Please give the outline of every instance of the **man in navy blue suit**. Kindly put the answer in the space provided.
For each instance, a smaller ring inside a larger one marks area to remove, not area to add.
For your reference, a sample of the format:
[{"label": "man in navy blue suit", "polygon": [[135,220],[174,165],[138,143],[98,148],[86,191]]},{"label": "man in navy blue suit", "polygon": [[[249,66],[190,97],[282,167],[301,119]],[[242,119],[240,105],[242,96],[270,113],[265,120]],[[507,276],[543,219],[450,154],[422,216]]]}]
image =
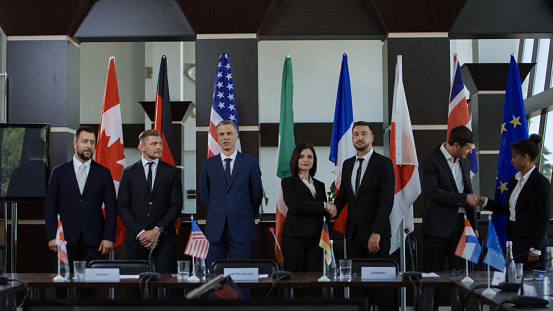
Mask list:
[{"label": "man in navy blue suit", "polygon": [[221,153],[203,161],[199,181],[199,193],[202,204],[207,212],[205,234],[210,244],[206,262],[207,267],[211,268],[212,262],[222,259],[251,259],[251,243],[256,239],[255,218],[258,213],[262,198],[262,191],[261,173],[257,159],[237,151],[236,144],[238,137],[237,125],[227,119],[217,125],[217,139],[221,149]]},{"label": "man in navy blue suit", "polygon": [[[82,126],[77,129],[73,143],[75,153],[72,159],[54,168],[49,181],[45,202],[45,216],[46,236],[50,250],[56,253],[58,249],[55,241],[57,226],[57,217],[59,213],[62,224],[67,245],[68,258],[71,266],[74,260],[84,260],[88,261],[97,259],[111,251],[115,240],[116,220],[117,211],[115,189],[110,170],[92,160],[96,139],[93,128]],[[102,204],[105,204],[105,218],[102,209]]]},{"label": "man in navy blue suit", "polygon": [[[157,131],[150,129],[140,133],[138,149],[143,153],[141,159],[124,170],[121,180],[118,197],[118,211],[121,219],[127,229],[125,241],[128,259],[139,259],[148,260],[150,250],[155,246],[155,249],[152,254],[156,271],[162,273],[172,273],[177,272],[177,265],[175,221],[179,218],[182,210],[183,198],[180,171],[175,167],[166,163],[161,160],[163,149],[161,134]],[[157,247],[155,241],[159,235]]]}]

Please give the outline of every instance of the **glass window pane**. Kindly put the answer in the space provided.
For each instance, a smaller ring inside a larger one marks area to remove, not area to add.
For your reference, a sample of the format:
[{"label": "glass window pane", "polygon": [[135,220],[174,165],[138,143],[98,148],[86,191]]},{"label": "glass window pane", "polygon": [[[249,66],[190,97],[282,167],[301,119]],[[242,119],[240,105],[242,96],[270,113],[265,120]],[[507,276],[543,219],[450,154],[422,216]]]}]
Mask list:
[{"label": "glass window pane", "polygon": [[553,118],[553,111],[547,113],[544,137],[542,144],[542,154],[540,160],[540,172],[551,181],[552,174],[553,154],[552,155],[553,147]]},{"label": "glass window pane", "polygon": [[[522,54],[522,63],[531,63],[532,59],[532,55],[533,49],[534,39],[524,39],[523,49]],[[527,75],[526,79],[523,81],[521,87],[522,91],[523,99],[526,99],[528,94],[528,87],[529,79],[530,75]]]},{"label": "glass window pane", "polygon": [[538,44],[537,59],[537,63],[535,69],[535,73],[534,86],[532,92],[533,95],[543,92],[545,88],[545,80],[547,68],[547,63],[550,43],[550,39],[539,39]]},{"label": "glass window pane", "polygon": [[541,116],[539,115],[532,117],[529,119],[528,120],[528,131],[529,135],[533,134],[537,134],[539,133],[539,129]]}]

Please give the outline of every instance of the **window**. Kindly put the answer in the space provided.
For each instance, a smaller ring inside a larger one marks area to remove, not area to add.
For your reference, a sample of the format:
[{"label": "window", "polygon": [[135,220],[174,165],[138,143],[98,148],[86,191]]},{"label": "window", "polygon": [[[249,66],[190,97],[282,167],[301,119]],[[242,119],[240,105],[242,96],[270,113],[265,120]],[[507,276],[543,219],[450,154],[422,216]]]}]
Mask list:
[{"label": "window", "polygon": [[552,174],[553,156],[552,152],[553,150],[553,139],[549,139],[548,140],[549,136],[553,137],[553,118],[553,111],[549,111],[546,116],[544,135],[542,145],[542,150],[540,160],[540,172],[547,178],[551,181]]},{"label": "window", "polygon": [[534,134],[538,134],[539,132],[540,123],[541,115],[537,115],[528,119],[528,133],[529,135]]},{"label": "window", "polygon": [[547,65],[549,50],[550,43],[550,39],[539,39],[538,44],[537,59],[536,61],[537,63],[535,67],[534,86],[532,91],[532,95],[536,95],[544,91],[545,87],[545,81],[547,70]]}]

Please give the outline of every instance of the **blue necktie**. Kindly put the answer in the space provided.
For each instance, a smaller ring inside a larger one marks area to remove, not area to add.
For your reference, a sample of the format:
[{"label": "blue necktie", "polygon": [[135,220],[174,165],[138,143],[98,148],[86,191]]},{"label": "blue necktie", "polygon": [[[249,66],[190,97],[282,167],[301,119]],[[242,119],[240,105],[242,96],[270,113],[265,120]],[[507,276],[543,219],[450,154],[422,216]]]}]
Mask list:
[{"label": "blue necktie", "polygon": [[230,164],[232,160],[231,158],[226,158],[225,161],[226,162],[225,169],[225,175],[227,183],[227,185],[229,184],[231,175],[231,171]]}]

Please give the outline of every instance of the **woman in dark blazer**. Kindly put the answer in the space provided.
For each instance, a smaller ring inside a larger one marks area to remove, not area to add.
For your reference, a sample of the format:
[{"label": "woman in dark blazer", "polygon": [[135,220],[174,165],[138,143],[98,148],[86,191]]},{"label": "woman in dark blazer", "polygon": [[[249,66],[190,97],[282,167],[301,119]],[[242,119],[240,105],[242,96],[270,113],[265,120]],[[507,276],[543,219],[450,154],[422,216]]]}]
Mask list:
[{"label": "woman in dark blazer", "polygon": [[513,254],[515,261],[523,263],[525,270],[529,270],[540,257],[542,248],[547,242],[546,234],[551,214],[550,199],[551,186],[547,178],[542,175],[535,166],[534,162],[540,152],[541,136],[534,134],[529,138],[512,144],[512,164],[519,171],[509,182],[508,190],[504,204],[483,198],[481,198],[484,207],[494,212],[507,216],[508,220],[506,227],[507,239],[513,242]]},{"label": "woman in dark blazer", "polygon": [[323,217],[336,216],[336,209],[334,204],[326,202],[325,184],[313,178],[316,172],[317,160],[314,148],[311,144],[302,143],[295,148],[291,156],[290,165],[291,177],[284,178],[281,182],[284,201],[288,209],[287,215],[283,225],[282,234],[282,249],[285,270],[296,272],[322,272],[323,250],[318,247],[323,223]]}]

